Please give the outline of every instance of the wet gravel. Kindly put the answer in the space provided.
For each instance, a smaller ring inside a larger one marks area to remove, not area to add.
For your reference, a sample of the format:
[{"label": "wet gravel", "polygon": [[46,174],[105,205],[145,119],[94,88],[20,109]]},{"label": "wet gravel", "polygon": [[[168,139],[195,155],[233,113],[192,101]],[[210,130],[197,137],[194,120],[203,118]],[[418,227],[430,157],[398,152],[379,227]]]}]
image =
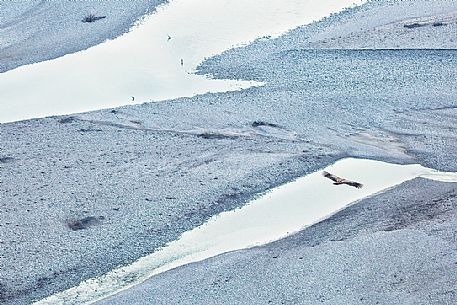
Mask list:
[{"label": "wet gravel", "polygon": [[[117,109],[1,124],[0,167],[1,188],[0,205],[0,301],[6,304],[26,304],[132,261],[177,238],[181,233],[197,226],[214,214],[239,206],[269,188],[323,167],[344,156],[364,157],[406,163],[417,163],[442,170],[457,171],[454,155],[457,150],[457,85],[457,58],[454,50],[395,50],[367,51],[345,50],[306,50],[301,47],[302,31],[294,31],[277,40],[258,42],[251,47],[231,51],[207,61],[200,67],[200,71],[222,77],[265,81],[265,86],[237,92],[210,94],[164,102],[122,107]],[[416,261],[410,259],[413,252],[424,253],[424,260],[447,254],[430,268],[447,267],[453,258],[447,243],[426,237],[428,231],[412,232],[402,229],[359,234],[348,244],[341,243],[342,261],[351,259],[355,268],[357,260],[373,258],[374,263],[390,266],[380,259],[403,253],[397,260],[407,264],[406,274],[411,273]],[[217,296],[238,297],[229,293],[239,291],[240,299],[251,291],[257,281],[267,283],[263,275],[269,275],[271,288],[276,298],[270,300],[293,303],[299,295],[292,293],[306,269],[284,268],[293,258],[287,257],[268,271],[269,261],[251,264],[257,252],[277,248],[277,244],[235,255],[233,260],[213,261],[227,269],[231,277],[237,277],[245,266],[267,268],[255,276],[254,269],[246,268],[246,277],[233,289],[214,283]],[[341,265],[327,263],[333,256],[334,248],[324,248],[315,252],[309,247],[306,270],[310,270],[316,260],[336,273]],[[340,291],[349,270],[329,280],[330,294],[323,293],[323,301],[333,303],[326,297]],[[47,49],[41,47],[37,58],[33,52],[22,61],[11,60],[3,69],[42,59]],[[378,266],[365,262],[356,274],[371,273],[373,288],[378,286],[374,276]],[[397,204],[401,206],[423,195],[417,190],[408,193]],[[451,186],[420,181],[438,193]],[[332,273],[324,273],[317,285],[310,279],[307,284],[325,289],[325,276]],[[290,285],[275,285],[287,275]],[[73,21],[80,26],[87,26],[78,15]],[[432,269],[426,269],[427,280],[434,280]],[[196,293],[194,299],[208,300],[207,295]],[[416,282],[402,289],[421,289]],[[185,295],[184,288],[175,283],[176,291]],[[89,24],[97,26],[111,18],[106,18]],[[364,252],[377,250],[373,256],[361,256]],[[385,300],[372,294],[370,301]],[[442,281],[456,279],[447,273]],[[297,254],[289,241],[290,251],[291,256]],[[354,291],[348,289],[348,303]],[[377,214],[366,214],[381,221]],[[448,222],[450,231],[455,223]]]}]

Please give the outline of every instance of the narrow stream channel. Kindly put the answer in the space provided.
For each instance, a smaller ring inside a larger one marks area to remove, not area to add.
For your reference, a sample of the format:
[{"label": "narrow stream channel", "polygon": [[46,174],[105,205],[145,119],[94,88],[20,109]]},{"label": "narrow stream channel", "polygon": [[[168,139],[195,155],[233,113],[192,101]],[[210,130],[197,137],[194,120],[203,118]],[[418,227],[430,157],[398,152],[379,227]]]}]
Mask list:
[{"label": "narrow stream channel", "polygon": [[172,0],[167,4],[159,7],[156,13],[148,16],[127,34],[78,53],[66,55],[57,59],[20,67],[0,74],[0,123],[9,122],[32,118],[75,113],[150,101],[156,101],[211,92],[221,92],[237,90],[260,84],[255,82],[228,80],[215,80],[208,77],[192,74],[196,66],[206,58],[234,47],[248,43],[259,37],[270,36],[277,36],[289,30],[322,18],[351,5],[362,3],[366,0],[237,0]]},{"label": "narrow stream channel", "polygon": [[333,185],[331,181],[322,176],[322,171],[315,172],[274,189],[239,209],[222,213],[213,217],[203,225],[185,233],[177,240],[129,265],[112,271],[100,277],[84,281],[75,287],[51,296],[34,304],[90,304],[138,284],[155,275],[186,264],[203,260],[226,252],[253,247],[283,238],[328,217],[352,203],[395,186],[409,180],[419,177],[446,182],[457,182],[457,173],[441,172],[418,165],[400,165],[370,160],[349,158],[343,159],[324,169],[333,174],[363,183],[363,188],[359,189],[346,185]]}]

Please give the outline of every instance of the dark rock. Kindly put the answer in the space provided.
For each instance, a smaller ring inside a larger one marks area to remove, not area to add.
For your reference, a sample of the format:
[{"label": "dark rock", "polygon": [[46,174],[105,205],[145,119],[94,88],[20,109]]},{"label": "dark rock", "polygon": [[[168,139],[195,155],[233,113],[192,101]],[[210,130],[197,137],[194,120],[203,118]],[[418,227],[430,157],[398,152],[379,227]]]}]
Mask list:
[{"label": "dark rock", "polygon": [[90,14],[86,16],[82,19],[82,22],[89,23],[91,23],[99,20],[102,19],[106,18],[106,16],[95,16],[94,14]]},{"label": "dark rock", "polygon": [[216,133],[203,133],[201,134],[196,135],[204,139],[235,139],[238,137],[236,136],[228,135]]},{"label": "dark rock", "polygon": [[67,116],[69,117],[61,118],[59,121],[59,123],[64,124],[71,123],[75,121],[76,119],[76,117],[72,116]]},{"label": "dark rock", "polygon": [[6,157],[0,157],[0,163],[11,163],[15,161],[16,160],[12,157],[4,156]]},{"label": "dark rock", "polygon": [[97,217],[90,216],[77,220],[71,220],[67,221],[67,224],[70,229],[74,231],[85,229],[93,225],[99,224],[100,220],[105,218],[102,216],[97,218]]},{"label": "dark rock", "polygon": [[410,24],[404,24],[404,27],[410,29],[421,27],[426,26],[426,24],[414,23]]},{"label": "dark rock", "polygon": [[252,127],[256,127],[265,126],[277,128],[280,127],[276,124],[270,123],[262,121],[254,121],[251,125]]},{"label": "dark rock", "polygon": [[82,128],[80,129],[79,130],[79,131],[84,133],[89,132],[98,132],[102,131],[101,129],[87,128]]},{"label": "dark rock", "polygon": [[434,27],[437,27],[447,25],[445,23],[441,22],[435,22],[431,25]]}]

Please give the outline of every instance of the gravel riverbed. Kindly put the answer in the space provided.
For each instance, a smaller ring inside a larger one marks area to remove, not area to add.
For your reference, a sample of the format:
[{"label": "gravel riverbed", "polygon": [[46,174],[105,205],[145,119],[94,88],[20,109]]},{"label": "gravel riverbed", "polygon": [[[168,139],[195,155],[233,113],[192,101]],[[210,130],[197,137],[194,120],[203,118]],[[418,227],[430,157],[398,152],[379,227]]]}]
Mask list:
[{"label": "gravel riverbed", "polygon": [[[324,25],[315,24],[273,40],[260,40],[250,46],[232,50],[208,60],[199,67],[200,73],[210,73],[217,77],[265,81],[265,86],[235,92],[212,94],[78,114],[1,124],[0,269],[0,302],[7,304],[27,304],[127,263],[151,252],[222,211],[238,207],[266,190],[323,167],[342,157],[351,156],[405,163],[416,163],[446,171],[456,171],[457,131],[457,59],[455,50],[317,50],[304,47],[305,34]],[[334,216],[348,214],[338,230],[320,224],[287,239],[264,247],[225,255],[166,273],[150,280],[149,297],[160,303],[206,303],[213,295],[215,304],[231,298],[235,304],[244,300],[292,303],[323,301],[331,304],[348,280],[345,300],[349,303],[383,303],[416,304],[420,296],[443,304],[456,296],[448,287],[455,286],[455,276],[451,274],[455,251],[448,242],[457,229],[450,213],[455,213],[455,185],[416,180],[369,201]],[[410,224],[389,230],[379,225],[409,213],[402,208],[417,205],[418,224]],[[38,58],[32,54],[23,61],[10,59],[0,67],[4,71],[18,65],[56,56],[40,50]],[[427,219],[428,209],[420,209],[441,196],[446,203],[445,211]],[[327,239],[343,239],[312,248],[305,238],[314,229]],[[172,281],[178,295],[166,301],[168,281]],[[364,217],[355,217],[360,209],[377,204],[378,212],[364,211]],[[275,287],[270,294],[252,288],[257,281],[261,287]],[[410,299],[396,298],[401,291],[416,291]],[[377,284],[394,286],[375,295]],[[72,46],[66,54],[98,42],[94,40],[84,46]],[[428,290],[419,285],[419,273],[430,286]],[[441,270],[441,289],[432,270]],[[376,274],[381,265],[392,274]],[[367,274],[365,283],[357,280],[362,273]],[[210,284],[217,290],[214,295],[207,290]],[[304,279],[304,271],[316,266]],[[361,284],[367,289],[354,294]],[[177,275],[183,280],[179,283],[172,280]],[[342,15],[333,16],[335,23]],[[340,269],[347,260],[348,268]],[[354,226],[363,230],[351,231]]]}]

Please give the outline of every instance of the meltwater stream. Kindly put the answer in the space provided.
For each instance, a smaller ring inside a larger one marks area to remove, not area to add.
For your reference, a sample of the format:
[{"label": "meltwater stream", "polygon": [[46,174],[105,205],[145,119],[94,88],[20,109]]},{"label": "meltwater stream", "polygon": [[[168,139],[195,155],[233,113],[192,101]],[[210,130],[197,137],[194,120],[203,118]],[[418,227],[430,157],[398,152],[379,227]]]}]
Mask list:
[{"label": "meltwater stream", "polygon": [[242,249],[264,244],[287,236],[321,220],[348,206],[349,204],[409,180],[419,177],[446,182],[457,182],[457,173],[449,173],[441,172],[418,165],[400,165],[370,160],[348,158],[339,161],[324,169],[334,174],[363,183],[365,187],[358,189],[345,185],[334,186],[331,181],[322,176],[322,171],[318,171],[276,188],[241,208],[214,216],[205,224],[185,233],[177,240],[129,265],[112,271],[102,276],[82,282],[78,286],[56,294],[36,303],[37,304],[71,304],[92,303],[122,291],[140,283],[155,275],[188,263],[199,261],[230,251]]},{"label": "meltwater stream", "polygon": [[205,76],[192,74],[196,66],[206,58],[264,36],[276,36],[296,27],[322,18],[351,5],[366,2],[364,0],[170,0],[168,4],[159,7],[156,13],[147,17],[127,34],[78,53],[68,55],[52,60],[22,67],[0,74],[0,123],[9,122],[31,118],[74,113],[145,102],[161,100],[212,92],[221,92],[241,89],[260,84],[255,82],[228,80],[215,80]]}]

